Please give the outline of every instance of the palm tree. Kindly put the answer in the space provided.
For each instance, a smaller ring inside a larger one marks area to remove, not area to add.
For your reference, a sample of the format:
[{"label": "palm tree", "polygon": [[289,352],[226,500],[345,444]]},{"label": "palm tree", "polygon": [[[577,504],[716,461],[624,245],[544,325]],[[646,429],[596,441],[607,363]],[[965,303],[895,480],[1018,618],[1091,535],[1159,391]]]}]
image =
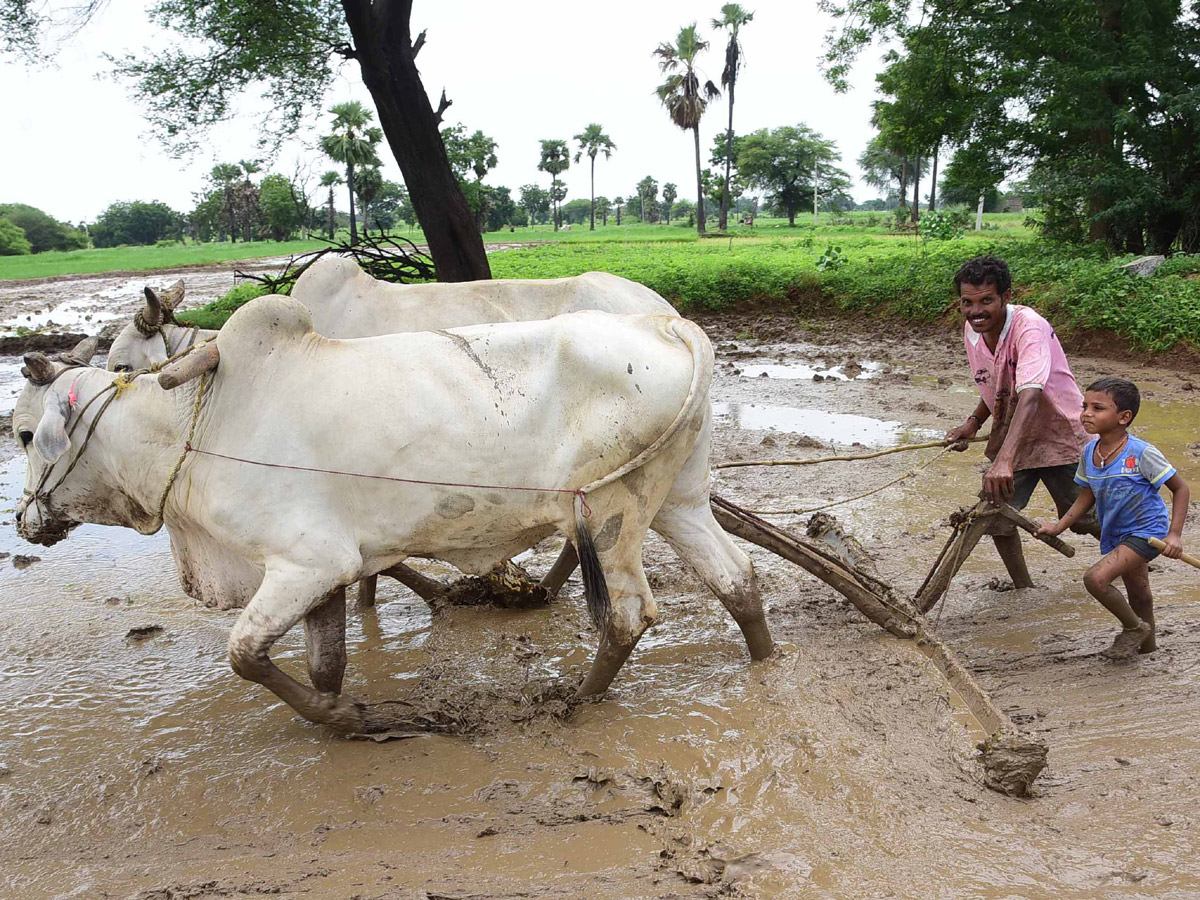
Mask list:
[{"label": "palm tree", "polygon": [[383,180],[380,168],[373,166],[368,166],[363,168],[358,172],[355,186],[362,212],[363,234],[367,234],[369,230],[369,210],[372,203],[378,196],[383,186]]},{"label": "palm tree", "polygon": [[621,226],[621,214],[625,201],[625,197],[620,196],[615,197],[613,202],[616,212],[616,225]]},{"label": "palm tree", "polygon": [[725,52],[725,63],[721,78],[721,84],[727,90],[728,102],[728,126],[726,134],[726,151],[724,185],[720,212],[719,227],[722,231],[726,230],[730,191],[729,190],[733,135],[733,115],[735,86],[742,62],[742,49],[739,38],[740,27],[752,21],[754,13],[746,10],[737,3],[725,3],[721,9],[721,17],[712,19],[711,24],[714,29],[728,29],[729,36]]},{"label": "palm tree", "polygon": [[570,153],[567,141],[542,139],[541,144],[541,157],[537,168],[551,175],[550,197],[553,205],[552,214],[554,230],[558,230],[559,226],[558,203],[566,196],[565,185],[558,179],[558,175],[570,166]]},{"label": "palm tree", "polygon": [[227,213],[230,242],[235,243],[237,239],[237,228],[236,207],[233,194],[234,185],[241,174],[241,170],[238,165],[230,163],[219,163],[212,168],[210,175],[211,180],[223,190],[223,209]]},{"label": "palm tree", "polygon": [[667,182],[663,187],[663,191],[664,211],[667,225],[670,225],[670,217],[674,202],[677,197],[677,188],[675,184]]},{"label": "palm tree", "polygon": [[334,187],[345,182],[339,172],[331,170],[325,172],[321,177],[320,186],[328,188],[328,232],[330,242],[334,239],[335,228]]},{"label": "palm tree", "polygon": [[694,140],[697,195],[697,227],[700,234],[706,233],[701,168],[699,122],[707,107],[708,102],[720,96],[718,88],[709,80],[701,84],[695,68],[696,56],[710,45],[699,39],[695,23],[680,29],[674,43],[661,43],[654,53],[659,59],[660,71],[667,75],[666,81],[656,89],[657,96],[666,108],[671,119],[681,130],[693,130]]},{"label": "palm tree", "polygon": [[575,162],[579,163],[584,153],[591,158],[591,187],[590,230],[594,231],[595,219],[594,169],[597,154],[603,152],[606,160],[611,158],[611,152],[617,148],[609,136],[604,133],[601,125],[593,123],[588,125],[584,131],[573,137],[579,144],[579,149],[575,155]]},{"label": "palm tree", "polygon": [[374,147],[383,139],[382,129],[368,126],[374,116],[357,100],[334,105],[329,112],[334,115],[333,133],[320,137],[321,150],[333,160],[346,166],[346,182],[349,193],[351,236],[351,245],[357,243],[357,232],[355,212],[355,186],[354,171],[356,166],[372,165],[377,167],[381,164]]}]

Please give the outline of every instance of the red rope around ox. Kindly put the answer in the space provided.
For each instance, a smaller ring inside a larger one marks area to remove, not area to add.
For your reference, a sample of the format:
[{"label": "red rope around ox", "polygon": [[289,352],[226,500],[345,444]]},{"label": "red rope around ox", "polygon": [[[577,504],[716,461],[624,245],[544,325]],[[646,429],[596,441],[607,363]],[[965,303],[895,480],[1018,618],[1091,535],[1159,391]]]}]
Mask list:
[{"label": "red rope around ox", "polygon": [[232,456],[195,448],[188,442],[185,446],[185,453],[195,453],[256,466],[369,479],[420,485],[548,493],[571,494],[579,499],[584,517],[590,517],[592,511],[586,500],[586,493],[580,489],[558,489],[520,486],[443,482],[332,470],[310,467],[271,463]]}]

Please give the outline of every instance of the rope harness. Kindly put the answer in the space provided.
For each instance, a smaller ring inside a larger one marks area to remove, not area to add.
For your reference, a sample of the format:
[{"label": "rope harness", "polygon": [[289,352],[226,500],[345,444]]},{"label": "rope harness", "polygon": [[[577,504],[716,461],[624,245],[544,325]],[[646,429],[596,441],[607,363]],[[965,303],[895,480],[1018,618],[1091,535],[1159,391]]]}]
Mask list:
[{"label": "rope harness", "polygon": [[[592,512],[583,489],[571,489],[434,481],[266,462],[204,450],[192,445],[209,379],[209,373],[203,373],[200,377],[184,445],[169,474],[156,504],[152,533],[162,527],[165,508],[170,492],[189,453],[193,453],[255,466],[418,485],[545,493],[568,494],[578,499],[584,518],[590,518]],[[197,346],[190,342],[185,348],[161,363],[121,375],[91,398],[80,410],[67,431],[68,442],[83,421],[86,413],[101,397],[105,398],[88,428],[83,440],[67,467],[49,489],[44,488],[57,466],[52,465],[47,468],[33,491],[23,491],[23,497],[34,504],[44,521],[48,518],[50,497],[64,482],[80,461],[103,415],[111,404],[140,376],[159,372],[169,364],[191,352]],[[63,369],[46,386],[51,386],[67,372],[92,367],[76,365]],[[75,410],[77,375],[68,396],[71,412]]]}]

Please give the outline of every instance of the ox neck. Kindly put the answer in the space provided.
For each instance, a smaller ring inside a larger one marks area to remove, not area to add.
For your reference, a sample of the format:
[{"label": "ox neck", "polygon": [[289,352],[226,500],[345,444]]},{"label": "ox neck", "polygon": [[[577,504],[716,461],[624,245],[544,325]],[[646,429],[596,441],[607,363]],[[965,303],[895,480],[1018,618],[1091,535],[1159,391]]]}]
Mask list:
[{"label": "ox neck", "polygon": [[[80,486],[71,484],[71,479],[89,477],[96,499],[108,498],[108,504],[88,505],[87,521],[97,524],[127,526],[144,533],[154,533],[162,524],[157,517],[158,503],[172,469],[182,451],[196,389],[190,385],[171,393],[159,387],[152,377],[143,375],[124,388],[109,406],[94,431],[80,462],[86,465],[87,475],[72,473],[63,485],[72,487],[72,496]],[[99,369],[82,370],[77,383],[79,410],[94,396],[113,383],[112,374]],[[87,429],[96,415],[98,404],[85,414],[79,429]]]}]

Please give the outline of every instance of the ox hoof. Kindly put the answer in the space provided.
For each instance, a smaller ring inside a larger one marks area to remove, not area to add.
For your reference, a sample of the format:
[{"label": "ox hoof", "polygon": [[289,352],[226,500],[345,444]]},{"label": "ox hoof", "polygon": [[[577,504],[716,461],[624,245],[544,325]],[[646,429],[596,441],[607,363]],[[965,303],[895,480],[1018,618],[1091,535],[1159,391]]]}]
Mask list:
[{"label": "ox hoof", "polygon": [[470,724],[458,711],[431,706],[420,706],[409,701],[397,700],[363,705],[363,726],[358,732],[365,735],[385,734],[395,736],[435,733],[444,734],[461,734],[470,730]]},{"label": "ox hoof", "polygon": [[325,725],[342,734],[353,734],[363,732],[367,722],[366,708],[363,704],[348,697],[328,692],[321,692],[314,713],[306,716],[310,721]]}]

